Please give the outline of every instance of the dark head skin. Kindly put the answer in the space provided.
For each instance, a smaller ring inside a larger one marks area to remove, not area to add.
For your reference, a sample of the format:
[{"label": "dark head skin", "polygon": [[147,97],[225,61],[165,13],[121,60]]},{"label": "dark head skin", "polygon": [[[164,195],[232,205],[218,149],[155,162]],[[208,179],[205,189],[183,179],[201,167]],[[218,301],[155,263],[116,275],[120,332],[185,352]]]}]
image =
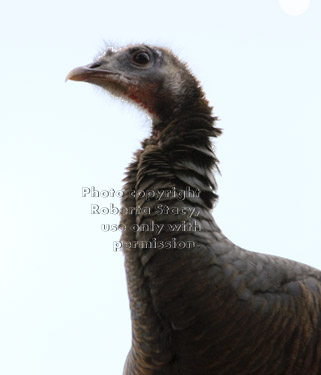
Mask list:
[{"label": "dark head skin", "polygon": [[184,63],[180,62],[168,49],[139,44],[129,46],[116,50],[110,48],[94,62],[85,66],[76,68],[69,73],[65,80],[84,81],[97,85],[105,89],[115,96],[134,102],[149,112],[153,119],[154,124],[168,121],[182,113],[197,102],[205,99],[197,81],[190,72]]}]

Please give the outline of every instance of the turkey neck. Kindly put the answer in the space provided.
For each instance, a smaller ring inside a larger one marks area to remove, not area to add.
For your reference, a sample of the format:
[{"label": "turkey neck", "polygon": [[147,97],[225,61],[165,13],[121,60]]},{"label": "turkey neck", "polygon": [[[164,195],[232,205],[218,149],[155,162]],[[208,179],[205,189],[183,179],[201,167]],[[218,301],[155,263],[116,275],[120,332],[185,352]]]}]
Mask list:
[{"label": "turkey neck", "polygon": [[[151,137],[142,142],[142,149],[136,152],[134,161],[129,165],[125,180],[124,193],[121,205],[125,208],[136,208],[135,213],[122,213],[121,222],[126,228],[121,239],[125,256],[125,264],[132,322],[132,331],[133,335],[132,350],[135,356],[145,363],[152,356],[160,363],[167,363],[172,360],[171,343],[172,329],[182,330],[189,326],[195,317],[188,313],[190,307],[188,303],[198,297],[197,281],[195,277],[205,266],[207,259],[200,256],[213,239],[213,233],[220,233],[210,212],[217,197],[215,193],[216,183],[212,173],[217,164],[217,160],[212,150],[210,138],[220,135],[220,130],[214,126],[215,121],[207,104],[204,100],[197,103],[181,115],[171,120],[154,124]],[[188,268],[189,275],[184,274]]]}]

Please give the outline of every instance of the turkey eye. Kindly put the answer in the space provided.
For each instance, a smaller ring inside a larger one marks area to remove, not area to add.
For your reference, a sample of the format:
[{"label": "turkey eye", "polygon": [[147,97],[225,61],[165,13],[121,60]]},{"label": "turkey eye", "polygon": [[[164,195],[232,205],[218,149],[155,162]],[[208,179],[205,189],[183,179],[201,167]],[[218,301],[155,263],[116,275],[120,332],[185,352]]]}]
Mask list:
[{"label": "turkey eye", "polygon": [[138,52],[132,58],[135,63],[141,65],[146,65],[150,60],[150,56],[145,52]]}]

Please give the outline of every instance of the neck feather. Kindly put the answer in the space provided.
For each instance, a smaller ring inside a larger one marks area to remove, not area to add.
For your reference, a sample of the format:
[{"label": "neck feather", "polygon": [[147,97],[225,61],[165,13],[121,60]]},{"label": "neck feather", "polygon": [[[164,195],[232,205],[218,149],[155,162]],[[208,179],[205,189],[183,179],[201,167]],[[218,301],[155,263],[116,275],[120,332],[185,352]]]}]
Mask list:
[{"label": "neck feather", "polygon": [[[174,119],[154,124],[151,137],[142,142],[142,149],[135,154],[135,161],[130,164],[125,181],[124,194],[122,202],[123,208],[135,207],[131,214],[122,213],[121,223],[126,226],[122,239],[132,318],[133,340],[132,350],[135,357],[140,357],[141,371],[146,366],[153,366],[148,362],[151,355],[158,363],[168,363],[172,360],[171,337],[173,328],[182,329],[191,323],[188,313],[175,310],[173,301],[179,301],[186,286],[180,277],[181,268],[187,266],[193,274],[193,269],[200,267],[198,253],[211,242],[213,233],[220,232],[215,223],[210,212],[217,197],[215,193],[216,183],[212,173],[218,162],[212,149],[210,137],[217,137],[221,132],[215,125],[215,119],[211,114],[211,110],[205,101],[200,101]],[[185,192],[184,196],[178,196],[179,192]],[[192,289],[193,280],[188,278]],[[168,284],[173,287],[168,291]]]}]

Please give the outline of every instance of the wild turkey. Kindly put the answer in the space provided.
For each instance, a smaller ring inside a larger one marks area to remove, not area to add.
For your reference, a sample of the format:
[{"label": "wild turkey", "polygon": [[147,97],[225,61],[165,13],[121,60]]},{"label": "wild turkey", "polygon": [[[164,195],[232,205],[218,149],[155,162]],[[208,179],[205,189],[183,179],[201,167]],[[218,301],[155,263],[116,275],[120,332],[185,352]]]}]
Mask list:
[{"label": "wild turkey", "polygon": [[66,79],[88,82],[102,87],[114,95],[134,102],[148,111],[152,118],[151,136],[142,142],[142,148],[136,152],[134,161],[128,166],[122,206],[131,210],[122,210],[121,225],[126,226],[121,239],[125,260],[132,324],[132,347],[125,362],[124,375],[133,375],[321,375],[321,334],[320,329],[321,273],[317,269],[283,258],[246,251],[235,245],[224,236],[212,217],[211,210],[216,199],[216,183],[211,171],[217,167],[217,160],[211,145],[211,139],[222,133],[215,125],[215,118],[198,82],[183,63],[176,58],[170,50],[146,45],[133,45],[117,50],[109,49],[93,63],[70,72]]}]

